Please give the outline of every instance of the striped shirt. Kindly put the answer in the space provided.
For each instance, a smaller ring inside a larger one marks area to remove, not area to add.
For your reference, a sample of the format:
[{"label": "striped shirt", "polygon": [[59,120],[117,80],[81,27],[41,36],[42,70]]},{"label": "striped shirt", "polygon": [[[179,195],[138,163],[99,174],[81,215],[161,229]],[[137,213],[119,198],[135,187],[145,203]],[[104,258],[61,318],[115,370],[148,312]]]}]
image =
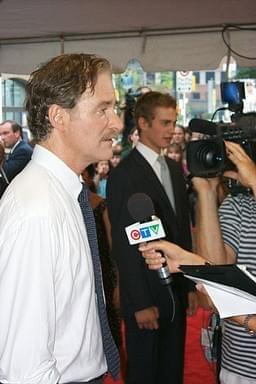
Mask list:
[{"label": "striped shirt", "polygon": [[[223,238],[225,243],[231,247],[235,252],[237,256],[237,263],[246,265],[252,274],[256,276],[256,201],[253,196],[243,195],[241,194],[237,196],[228,196],[222,204],[219,210],[219,215]],[[256,337],[252,337],[245,331],[243,327],[231,321],[225,321],[223,330],[222,353],[222,367],[236,374],[252,379],[256,379]]]}]

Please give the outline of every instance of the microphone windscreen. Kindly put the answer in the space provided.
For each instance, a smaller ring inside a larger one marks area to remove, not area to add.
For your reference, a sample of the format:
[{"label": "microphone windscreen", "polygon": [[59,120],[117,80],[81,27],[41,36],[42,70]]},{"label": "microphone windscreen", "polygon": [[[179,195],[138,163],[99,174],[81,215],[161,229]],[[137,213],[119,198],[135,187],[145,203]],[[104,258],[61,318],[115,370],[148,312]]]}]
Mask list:
[{"label": "microphone windscreen", "polygon": [[129,197],[129,199],[127,205],[128,210],[132,218],[136,221],[141,221],[145,219],[150,217],[155,214],[154,207],[153,203],[151,199],[147,194],[143,193],[136,193]]}]

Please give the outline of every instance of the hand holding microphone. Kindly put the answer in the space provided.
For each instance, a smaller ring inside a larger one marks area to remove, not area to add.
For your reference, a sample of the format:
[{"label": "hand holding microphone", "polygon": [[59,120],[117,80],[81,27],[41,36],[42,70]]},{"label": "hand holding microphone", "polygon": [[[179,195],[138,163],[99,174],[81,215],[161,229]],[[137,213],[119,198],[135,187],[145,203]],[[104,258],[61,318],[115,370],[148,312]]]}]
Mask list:
[{"label": "hand holding microphone", "polygon": [[[146,244],[142,244],[138,247],[148,265],[149,269],[155,270],[161,267],[162,263],[167,260],[168,265],[169,269],[172,273],[181,272],[183,271],[179,267],[182,265],[201,265],[205,264],[206,260],[202,257],[194,253],[188,251],[182,248],[177,245],[164,240],[159,240]],[[162,253],[166,256],[163,258]]]},{"label": "hand holding microphone", "polygon": [[[125,228],[128,240],[131,245],[147,243],[154,240],[165,238],[165,234],[163,226],[160,219],[154,216],[154,208],[153,203],[150,197],[143,193],[135,193],[129,198],[127,206],[130,214],[134,219],[137,222]],[[167,264],[166,260],[157,270],[160,280],[163,285],[170,285],[172,281],[172,277]]]}]

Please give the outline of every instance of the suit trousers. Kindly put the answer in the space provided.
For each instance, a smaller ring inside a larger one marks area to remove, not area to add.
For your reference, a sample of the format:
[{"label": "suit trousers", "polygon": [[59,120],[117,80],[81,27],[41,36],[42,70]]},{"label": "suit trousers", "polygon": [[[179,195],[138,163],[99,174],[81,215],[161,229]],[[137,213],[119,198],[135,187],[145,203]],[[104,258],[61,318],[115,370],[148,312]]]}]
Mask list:
[{"label": "suit trousers", "polygon": [[126,384],[162,384],[166,383],[171,384],[183,384],[184,355],[185,339],[186,317],[183,308],[176,305],[176,314],[172,323],[170,318],[163,318],[159,319],[159,330],[139,330],[135,318],[125,318],[127,361],[127,369]]}]

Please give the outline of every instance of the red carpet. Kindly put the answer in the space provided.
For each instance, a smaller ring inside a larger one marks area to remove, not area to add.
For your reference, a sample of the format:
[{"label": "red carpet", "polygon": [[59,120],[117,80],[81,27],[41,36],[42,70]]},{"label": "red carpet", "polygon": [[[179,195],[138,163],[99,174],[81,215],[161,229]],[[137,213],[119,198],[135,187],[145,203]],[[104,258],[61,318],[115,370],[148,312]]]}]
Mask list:
[{"label": "red carpet", "polygon": [[204,352],[204,347],[201,346],[201,328],[207,328],[210,312],[199,307],[196,314],[187,318],[187,335],[186,339],[185,360],[184,380],[184,384],[215,384],[215,366],[213,363],[209,363],[205,357]]},{"label": "red carpet", "polygon": [[[203,347],[201,345],[201,328],[205,327],[207,328],[210,312],[201,308],[200,307],[195,315],[187,318],[187,336],[186,340],[185,361],[184,384],[215,384],[215,369],[214,364],[208,362],[204,355]],[[109,376],[104,380],[104,384],[125,384],[124,380],[122,379],[114,382]],[[122,363],[123,367],[123,374],[125,371],[125,356],[124,345],[122,345],[121,358]]]}]

